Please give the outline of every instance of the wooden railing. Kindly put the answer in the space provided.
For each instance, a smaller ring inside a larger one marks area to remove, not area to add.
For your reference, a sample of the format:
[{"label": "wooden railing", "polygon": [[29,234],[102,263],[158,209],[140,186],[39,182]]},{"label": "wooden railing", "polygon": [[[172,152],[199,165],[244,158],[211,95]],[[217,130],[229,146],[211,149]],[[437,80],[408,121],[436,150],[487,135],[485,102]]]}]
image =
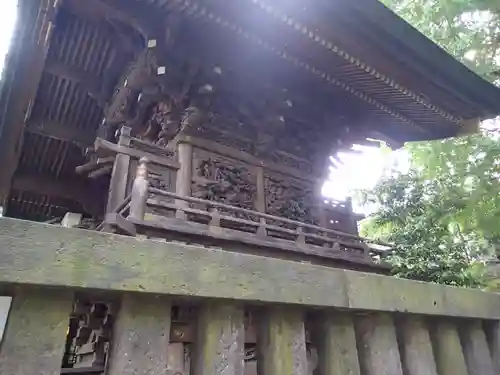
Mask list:
[{"label": "wooden railing", "polygon": [[[235,239],[245,237],[263,241],[258,244],[270,247],[282,247],[287,243],[293,242],[298,251],[307,252],[308,248],[313,253],[326,256],[342,255],[342,257],[373,264],[367,239],[358,236],[310,224],[213,201],[186,196],[152,187],[149,183],[148,160],[141,157],[132,189],[129,204],[120,205],[119,209],[123,212],[129,208],[129,214],[126,219],[135,224],[145,226],[149,225],[168,230],[181,226],[183,222],[192,224],[189,228],[196,229],[200,225],[207,227],[213,236]],[[162,215],[148,215],[150,208],[162,210]]]},{"label": "wooden railing", "polygon": [[[0,352],[0,374],[32,374],[55,375],[68,373],[119,375],[127,374],[230,375],[338,375],[494,375],[500,373],[500,295],[480,291],[448,287],[265,257],[213,249],[179,243],[161,243],[154,241],[0,218],[0,288],[13,297]],[[65,351],[70,345],[77,360],[61,364]]]}]

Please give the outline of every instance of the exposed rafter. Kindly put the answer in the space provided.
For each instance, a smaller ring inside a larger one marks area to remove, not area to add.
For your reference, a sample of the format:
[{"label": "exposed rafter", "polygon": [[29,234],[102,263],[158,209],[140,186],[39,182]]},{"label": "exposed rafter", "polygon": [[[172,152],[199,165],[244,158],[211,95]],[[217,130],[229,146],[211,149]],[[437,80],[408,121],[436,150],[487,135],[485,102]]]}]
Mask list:
[{"label": "exposed rafter", "polygon": [[26,131],[36,134],[58,139],[67,142],[75,144],[83,147],[92,145],[95,139],[95,133],[80,129],[64,124],[52,121],[43,120],[34,118],[28,121]]},{"label": "exposed rafter", "polygon": [[15,175],[12,181],[12,189],[36,194],[62,198],[76,202],[81,204],[85,211],[91,214],[97,215],[102,214],[103,206],[98,200],[99,194],[94,193],[91,185],[87,183],[81,182],[75,179],[71,180],[57,180],[52,177],[43,175],[22,173]]},{"label": "exposed rafter", "polygon": [[49,60],[45,66],[45,71],[60,78],[66,79],[78,84],[92,97],[96,100],[100,107],[104,107],[107,100],[107,94],[108,88],[104,87],[104,81],[98,77],[93,76],[80,69],[72,67],[60,62]]}]

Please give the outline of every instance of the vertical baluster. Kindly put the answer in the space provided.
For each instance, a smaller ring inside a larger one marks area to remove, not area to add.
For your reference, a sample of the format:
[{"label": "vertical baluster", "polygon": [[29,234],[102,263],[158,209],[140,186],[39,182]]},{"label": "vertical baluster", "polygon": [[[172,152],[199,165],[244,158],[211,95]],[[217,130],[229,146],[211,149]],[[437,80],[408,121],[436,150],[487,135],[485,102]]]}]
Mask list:
[{"label": "vertical baluster", "polygon": [[382,374],[399,375],[403,375],[395,327],[391,315],[384,313],[373,313],[358,318],[356,325],[356,331],[359,344],[359,349],[360,363],[363,375],[378,375]]},{"label": "vertical baluster", "polygon": [[167,298],[145,294],[128,294],[123,296],[121,305],[114,326],[111,344],[111,351],[108,368],[107,375],[165,375],[168,364],[168,356],[167,352],[169,343],[171,316],[171,306]]},{"label": "vertical baluster", "polygon": [[438,375],[429,332],[425,320],[418,316],[412,316],[408,315],[401,318],[398,322],[398,330],[400,341],[401,354],[403,366],[406,375]]},{"label": "vertical baluster", "polygon": [[201,307],[198,318],[198,332],[194,360],[194,375],[244,375],[244,311],[242,307],[233,304],[229,302],[208,302]]},{"label": "vertical baluster", "polygon": [[134,219],[140,220],[144,220],[145,215],[146,211],[146,207],[148,196],[148,168],[147,164],[148,162],[147,158],[143,158],[140,159],[135,178],[132,189],[131,197],[130,210],[130,217]]},{"label": "vertical baluster", "polygon": [[258,320],[257,336],[258,358],[257,366],[259,375],[308,375],[308,362],[307,358],[303,312],[292,307],[288,306],[286,307],[274,307],[262,313]]},{"label": "vertical baluster", "polygon": [[219,210],[216,208],[210,209],[210,211],[211,219],[209,225],[216,228],[220,227],[220,222],[221,216]]},{"label": "vertical baluster", "polygon": [[492,360],[481,320],[476,320],[474,321],[466,321],[459,323],[460,335],[463,351],[468,369],[469,375],[494,375],[495,373]]},{"label": "vertical baluster", "polygon": [[496,374],[500,374],[500,321],[489,321],[484,323],[486,335],[494,368]]},{"label": "vertical baluster", "polygon": [[[180,164],[180,168],[177,172],[176,185],[176,193],[179,195],[188,197],[191,196],[192,174],[193,152],[193,148],[191,144],[183,142],[181,142],[177,145],[178,149],[178,160]],[[189,206],[188,202],[181,200],[175,200],[175,206],[185,208]],[[177,218],[186,219],[186,215],[184,211],[180,210],[177,210],[176,215]]]},{"label": "vertical baluster", "polygon": [[319,360],[318,365],[320,375],[337,375],[341,374],[360,375],[360,371],[353,319],[350,314],[343,312],[327,312],[320,315],[317,320],[313,335],[313,345],[317,347]]},{"label": "vertical baluster", "polygon": [[298,226],[296,232],[297,232],[297,236],[296,241],[299,246],[301,245],[305,245],[306,244],[305,239],[304,229],[302,226]]},{"label": "vertical baluster", "polygon": [[30,375],[34,374],[53,375],[60,375],[66,339],[66,332],[69,326],[69,318],[72,311],[73,295],[68,292],[32,288],[34,289],[19,290],[13,299],[0,351],[0,375]]},{"label": "vertical baluster", "polygon": [[[113,213],[116,208],[123,202],[127,195],[127,189],[130,172],[130,156],[118,153],[116,156],[111,176],[108,197],[107,209],[106,213]],[[122,146],[130,146],[131,140],[131,128],[125,126],[121,128],[118,144]]]},{"label": "vertical baluster", "polygon": [[433,342],[435,358],[438,372],[439,375],[468,375],[467,369],[458,333],[456,327],[453,323],[443,320],[439,320],[434,327],[430,330],[431,334],[431,338]]}]

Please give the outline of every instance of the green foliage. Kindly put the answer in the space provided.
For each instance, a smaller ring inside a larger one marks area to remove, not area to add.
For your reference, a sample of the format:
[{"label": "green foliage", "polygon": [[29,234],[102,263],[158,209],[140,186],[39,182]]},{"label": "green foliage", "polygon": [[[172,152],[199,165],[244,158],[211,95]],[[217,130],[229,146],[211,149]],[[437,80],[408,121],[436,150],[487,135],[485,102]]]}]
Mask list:
[{"label": "green foliage", "polygon": [[391,265],[394,274],[401,277],[458,286],[477,287],[483,285],[483,267],[480,258],[489,252],[489,245],[472,230],[464,230],[455,220],[455,213],[466,205],[466,198],[459,195],[446,195],[453,183],[441,177],[430,180],[422,179],[422,174],[413,170],[406,174],[393,175],[384,179],[371,191],[364,192],[365,201],[377,206],[378,210],[362,228],[362,234],[378,238],[394,244],[394,251],[383,259]]},{"label": "green foliage", "polygon": [[500,51],[500,6],[497,0],[383,0],[382,2],[397,13],[420,31],[447,51],[479,74],[492,81],[498,78],[492,73],[500,69],[500,63],[498,59]]},{"label": "green foliage", "polygon": [[[361,233],[366,236],[394,243],[395,251],[384,259],[392,265],[394,274],[401,277],[467,287],[485,286],[483,259],[493,253],[491,244],[500,243],[500,134],[485,133],[471,136],[439,141],[411,144],[404,146],[410,158],[410,170],[405,173],[390,173],[371,191],[362,192],[363,200],[378,208],[376,213],[362,223]],[[492,81],[498,80],[499,75],[494,73],[500,69],[500,3],[496,0],[383,0],[387,5],[435,42],[479,74]]]}]

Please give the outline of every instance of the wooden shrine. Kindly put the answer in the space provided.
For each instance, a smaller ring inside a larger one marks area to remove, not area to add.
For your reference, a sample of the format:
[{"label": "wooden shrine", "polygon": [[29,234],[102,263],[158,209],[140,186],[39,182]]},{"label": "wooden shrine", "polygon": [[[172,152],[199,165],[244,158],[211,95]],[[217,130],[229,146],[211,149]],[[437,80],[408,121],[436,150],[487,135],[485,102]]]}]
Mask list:
[{"label": "wooden shrine", "polygon": [[[347,372],[359,375],[357,347],[363,375],[402,374],[402,360],[413,375],[413,336],[404,337],[405,346],[398,346],[393,320],[404,310],[412,320],[424,314],[473,319],[474,326],[464,333],[466,365],[455,326],[435,318],[436,327],[450,334],[431,344],[427,328],[409,326],[408,331],[424,334],[427,355],[452,344],[460,371],[439,374],[459,374],[477,356],[498,350],[498,342],[482,336],[498,334],[497,298],[477,293],[470,305],[467,294],[355,271],[386,273],[388,268],[375,262],[368,241],[359,237],[351,202],[325,200],[321,195],[330,156],[377,138],[396,148],[409,141],[441,139],[477,131],[480,120],[500,114],[500,90],[467,69],[375,0],[42,0],[19,0],[19,22],[0,87],[0,194],[3,216],[83,228],[93,232],[7,219],[0,220],[3,252],[15,248],[20,255],[1,262],[0,285],[21,283],[74,289],[70,298],[50,291],[17,293],[14,327],[28,338],[40,327],[22,323],[47,310],[44,334],[66,333],[62,373],[107,374],[138,373],[164,374],[167,361],[170,373],[199,375],[227,374],[223,368],[207,371],[206,357],[221,365],[230,357],[232,375],[281,375],[280,362],[295,358],[287,374],[308,375],[319,365],[322,375]],[[14,354],[26,352],[10,329],[1,357],[0,372],[23,367]],[[327,345],[341,331],[355,370],[339,368],[327,351],[345,350]],[[30,268],[28,249],[48,244],[39,254],[50,278]],[[347,310],[343,320],[318,320],[317,306]],[[126,361],[134,339],[146,354],[134,362]],[[50,356],[32,355],[50,362],[50,374],[59,374],[60,360],[55,366],[55,349]],[[63,333],[57,317],[67,318],[61,304],[69,310],[69,330]],[[440,366],[449,359],[443,351],[425,363]],[[405,290],[420,293],[417,302],[404,300]],[[203,355],[193,356],[190,347],[201,345]],[[496,324],[484,331],[481,319],[487,319]],[[222,332],[220,344],[210,332]],[[381,369],[382,358],[388,359],[389,367]],[[373,284],[381,296],[371,296]],[[359,316],[361,309],[376,315]]]}]

